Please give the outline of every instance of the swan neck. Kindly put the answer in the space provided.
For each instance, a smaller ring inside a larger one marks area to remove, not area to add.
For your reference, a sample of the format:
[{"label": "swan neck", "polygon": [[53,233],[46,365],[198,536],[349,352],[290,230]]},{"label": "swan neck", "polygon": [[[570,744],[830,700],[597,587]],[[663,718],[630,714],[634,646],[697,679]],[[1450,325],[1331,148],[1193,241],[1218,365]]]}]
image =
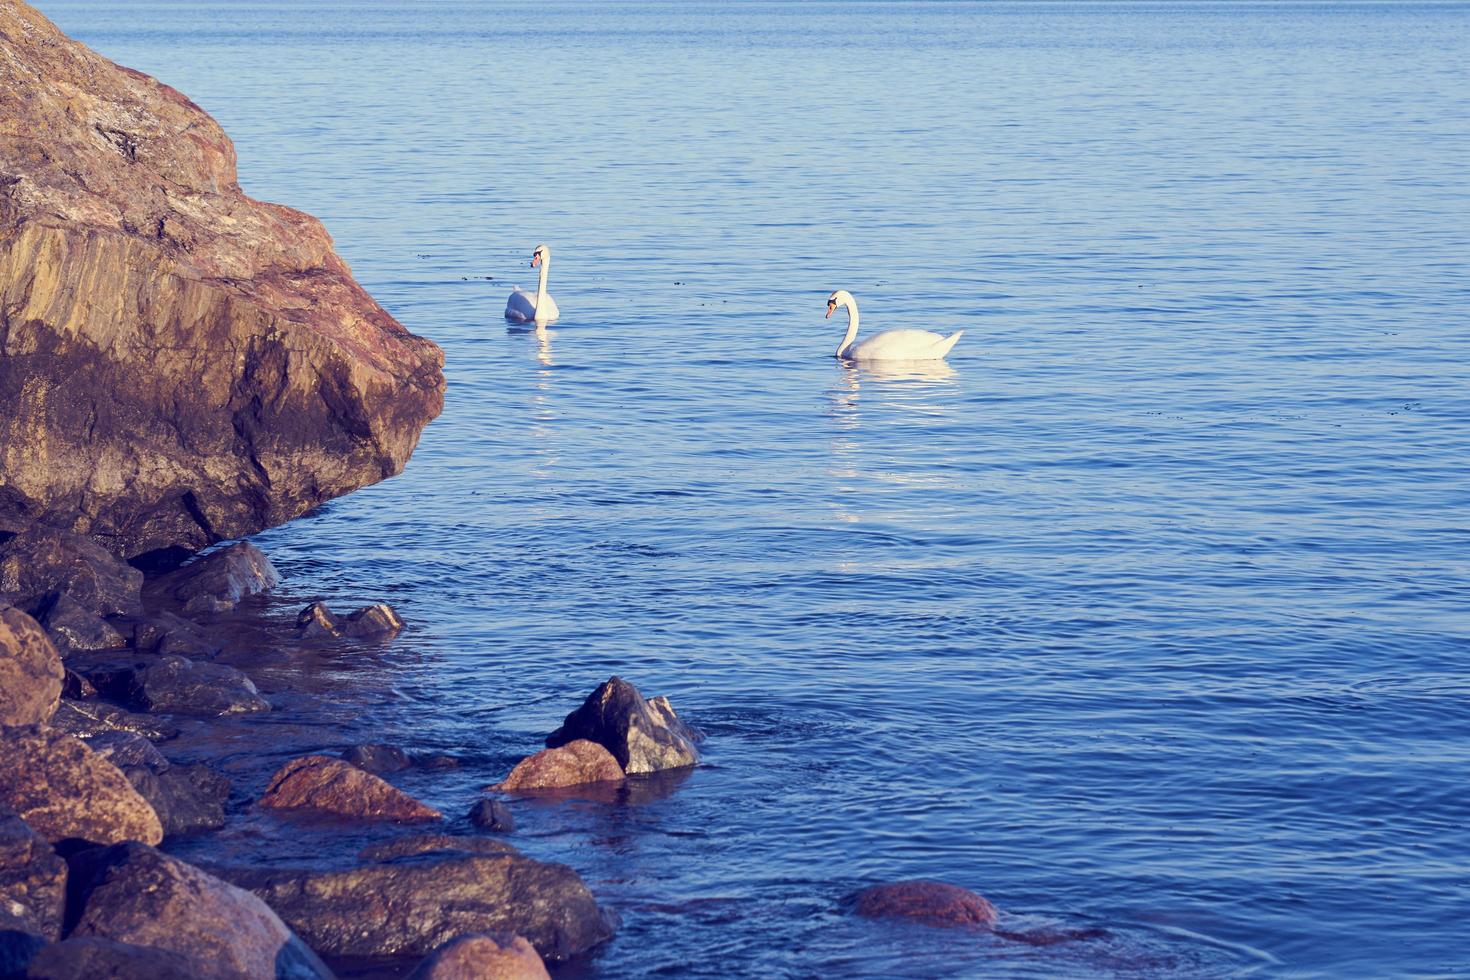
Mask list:
[{"label": "swan neck", "polygon": [[547,288],[550,260],[549,256],[544,256],[540,264],[536,306],[539,311],[544,304],[547,296]]},{"label": "swan neck", "polygon": [[855,301],[849,300],[843,304],[848,314],[848,323],[845,335],[836,352],[836,357],[841,357],[845,351],[853,342],[858,332],[859,322],[859,313]]}]

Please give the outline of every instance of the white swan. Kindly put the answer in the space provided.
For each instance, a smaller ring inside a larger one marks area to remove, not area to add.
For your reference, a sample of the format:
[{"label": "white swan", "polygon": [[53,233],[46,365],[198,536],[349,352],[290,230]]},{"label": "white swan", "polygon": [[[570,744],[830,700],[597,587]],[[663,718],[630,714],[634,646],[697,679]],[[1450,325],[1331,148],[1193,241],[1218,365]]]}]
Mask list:
[{"label": "white swan", "polygon": [[849,320],[846,333],[836,352],[835,357],[857,360],[935,360],[944,358],[962,335],[963,330],[944,336],[930,331],[914,329],[899,329],[884,331],[855,344],[859,323],[859,312],[854,298],[846,290],[837,290],[828,297],[826,317],[830,317],[839,305],[847,308]]},{"label": "white swan", "polygon": [[533,322],[539,325],[555,321],[559,316],[557,305],[547,291],[547,284],[551,254],[548,245],[540,244],[534,250],[530,265],[534,267],[540,266],[539,287],[534,294],[517,286],[508,299],[504,317],[513,322]]}]

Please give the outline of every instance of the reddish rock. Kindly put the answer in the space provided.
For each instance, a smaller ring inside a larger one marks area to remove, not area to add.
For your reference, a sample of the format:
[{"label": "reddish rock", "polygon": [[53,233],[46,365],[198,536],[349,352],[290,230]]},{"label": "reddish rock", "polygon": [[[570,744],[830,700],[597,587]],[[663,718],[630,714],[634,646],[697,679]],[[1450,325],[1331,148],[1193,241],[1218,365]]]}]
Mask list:
[{"label": "reddish rock", "polygon": [[312,810],[351,818],[402,821],[441,820],[442,814],[407,795],[380,778],[357,768],[340,759],[314,755],[290,760],[276,772],[258,805],[268,808]]},{"label": "reddish rock", "polygon": [[546,749],[523,760],[515,766],[506,779],[489,788],[502,791],[524,791],[540,789],[549,789],[593,783],[616,781],[624,778],[623,770],[611,753],[600,744],[580,738],[557,748]]},{"label": "reddish rock", "polygon": [[23,726],[44,723],[52,717],[59,703],[65,673],[58,651],[37,622],[19,609],[4,608],[0,610],[0,726]]},{"label": "reddish rock", "polygon": [[238,187],[234,147],[216,122],[181,93],[141,73],[117,66],[66,36],[26,2],[0,0],[0,308],[5,311],[5,340],[0,346],[0,528],[36,520],[95,536],[113,554],[185,553],[287,521],[328,500],[398,473],[443,400],[442,351],[406,331],[355,282],[320,222],[295,210],[251,200]]},{"label": "reddish rock", "polygon": [[700,759],[695,744],[699,736],[679,719],[666,698],[655,698],[653,703],[646,701],[633,685],[614,676],[599,686],[578,708],[567,716],[562,726],[546,738],[547,747],[557,748],[579,739],[594,741],[608,749],[628,776],[696,765]]},{"label": "reddish rock", "polygon": [[32,727],[0,730],[0,803],[11,808],[35,831],[52,843],[67,838],[78,838],[103,844],[133,839],[156,845],[164,835],[158,816],[121,771],[75,738],[54,730]]},{"label": "reddish rock", "polygon": [[939,882],[920,880],[912,880],[870,887],[855,894],[851,901],[857,914],[872,918],[889,917],[912,918],[932,925],[953,926],[988,927],[996,918],[996,910],[986,899],[963,888]]},{"label": "reddish rock", "polygon": [[524,937],[475,935],[456,938],[434,950],[405,980],[551,980],[540,956]]}]

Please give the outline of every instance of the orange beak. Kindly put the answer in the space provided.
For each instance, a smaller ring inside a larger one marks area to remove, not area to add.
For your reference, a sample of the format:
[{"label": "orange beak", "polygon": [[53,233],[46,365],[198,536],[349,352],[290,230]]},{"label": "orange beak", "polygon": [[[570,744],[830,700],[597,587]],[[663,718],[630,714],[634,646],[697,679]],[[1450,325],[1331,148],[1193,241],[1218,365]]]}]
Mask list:
[{"label": "orange beak", "polygon": [[828,304],[826,313],[824,318],[830,318],[835,309],[835,304],[830,302]]},{"label": "orange beak", "polygon": [[534,268],[538,266],[540,259],[539,254],[533,254],[530,264],[531,267]]}]

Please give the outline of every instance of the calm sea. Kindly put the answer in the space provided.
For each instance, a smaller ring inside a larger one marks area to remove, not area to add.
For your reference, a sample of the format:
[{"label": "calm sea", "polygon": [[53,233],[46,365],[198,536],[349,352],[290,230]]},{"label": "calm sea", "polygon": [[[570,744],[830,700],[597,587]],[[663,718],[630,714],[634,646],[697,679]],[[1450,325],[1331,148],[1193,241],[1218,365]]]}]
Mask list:
[{"label": "calm sea", "polygon": [[[245,190],[319,215],[362,282],[404,323],[446,349],[449,399],[404,475],[259,538],[289,578],[280,615],[309,598],[393,601],[412,625],[393,646],[283,662],[262,681],[315,700],[324,725],[239,721],[236,799],[248,800],[283,755],[374,738],[468,756],[459,774],[414,774],[403,784],[456,816],[610,673],[669,697],[708,734],[707,768],[625,804],[513,804],[526,852],[574,865],[625,920],[620,936],[576,976],[1342,976],[1470,974],[1470,36],[1470,6],[1456,4],[167,2],[42,0],[43,11],[106,55],[172,83],[215,115],[237,142]],[[1017,928],[1105,928],[1107,937],[1046,946],[850,919],[837,902],[858,885],[913,876],[941,878],[985,893]],[[821,316],[833,288],[856,294],[867,326],[966,330],[947,367],[895,372],[841,366],[830,357],[843,328]],[[508,331],[500,311],[538,242],[553,246],[551,289],[564,315],[545,338]],[[202,851],[283,862],[311,855],[318,841],[244,812]]]}]

